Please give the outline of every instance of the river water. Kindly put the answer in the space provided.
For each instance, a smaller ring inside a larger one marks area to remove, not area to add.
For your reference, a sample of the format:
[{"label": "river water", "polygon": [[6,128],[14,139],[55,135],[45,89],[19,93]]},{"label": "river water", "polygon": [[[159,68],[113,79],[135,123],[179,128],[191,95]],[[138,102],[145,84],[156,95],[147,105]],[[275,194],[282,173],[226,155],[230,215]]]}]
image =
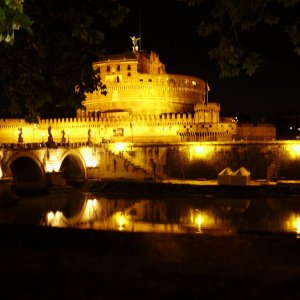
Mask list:
[{"label": "river water", "polygon": [[294,233],[297,237],[300,232],[300,196],[296,195],[249,198],[222,197],[211,195],[204,195],[197,197],[185,197],[171,196],[152,199],[147,199],[142,196],[134,199],[120,197],[116,198],[109,198],[84,192],[78,189],[71,188],[51,190],[48,194],[20,196],[17,206],[0,208],[0,224],[10,224],[43,226],[64,227],[101,230],[141,232],[178,233],[188,233],[218,235],[231,235],[239,233],[256,232],[256,233],[279,232]]}]

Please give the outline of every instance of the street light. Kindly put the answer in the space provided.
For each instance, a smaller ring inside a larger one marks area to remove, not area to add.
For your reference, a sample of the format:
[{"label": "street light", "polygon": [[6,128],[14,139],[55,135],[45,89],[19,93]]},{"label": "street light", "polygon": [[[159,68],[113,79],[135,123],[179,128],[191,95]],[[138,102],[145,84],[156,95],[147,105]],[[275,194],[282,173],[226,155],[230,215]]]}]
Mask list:
[{"label": "street light", "polygon": [[131,141],[133,144],[133,125],[134,124],[130,123],[131,133]]}]

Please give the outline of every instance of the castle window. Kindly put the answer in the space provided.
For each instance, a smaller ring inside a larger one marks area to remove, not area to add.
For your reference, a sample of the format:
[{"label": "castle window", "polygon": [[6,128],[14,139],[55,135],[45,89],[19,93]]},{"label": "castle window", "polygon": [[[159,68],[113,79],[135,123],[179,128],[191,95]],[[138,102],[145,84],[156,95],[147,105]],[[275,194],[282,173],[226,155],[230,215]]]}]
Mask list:
[{"label": "castle window", "polygon": [[142,82],[143,80],[141,77],[140,81]]},{"label": "castle window", "polygon": [[204,128],[204,125],[202,125],[202,128]]},{"label": "castle window", "polygon": [[117,65],[117,71],[120,71],[120,65]]},{"label": "castle window", "polygon": [[107,68],[107,72],[110,72],[110,66],[108,64]]},{"label": "castle window", "polygon": [[131,65],[127,65],[127,70],[130,71],[131,69]]},{"label": "castle window", "polygon": [[148,79],[149,82],[152,82],[152,79]]},{"label": "castle window", "polygon": [[120,82],[119,76],[116,77],[117,82]]},{"label": "castle window", "polygon": [[129,71],[127,75],[130,76],[131,76],[131,73]]}]

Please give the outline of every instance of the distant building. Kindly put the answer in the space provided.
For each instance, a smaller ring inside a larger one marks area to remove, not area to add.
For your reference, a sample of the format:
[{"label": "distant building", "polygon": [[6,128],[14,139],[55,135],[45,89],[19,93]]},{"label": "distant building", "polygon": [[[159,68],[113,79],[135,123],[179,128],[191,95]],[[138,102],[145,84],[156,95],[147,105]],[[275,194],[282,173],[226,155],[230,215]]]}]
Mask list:
[{"label": "distant building", "polygon": [[237,139],[258,140],[272,140],[276,139],[276,129],[274,125],[273,124],[265,123],[243,123],[238,125],[237,132]]}]

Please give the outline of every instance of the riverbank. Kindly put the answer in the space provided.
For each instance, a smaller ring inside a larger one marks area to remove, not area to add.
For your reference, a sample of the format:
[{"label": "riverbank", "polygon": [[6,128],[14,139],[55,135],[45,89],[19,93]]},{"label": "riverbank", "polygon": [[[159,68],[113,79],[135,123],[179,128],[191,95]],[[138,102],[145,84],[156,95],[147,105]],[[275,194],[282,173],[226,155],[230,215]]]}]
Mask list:
[{"label": "riverbank", "polygon": [[291,197],[300,195],[300,181],[265,182],[265,181],[252,182],[248,185],[218,185],[217,180],[212,180],[208,181],[204,180],[182,180],[170,179],[162,181],[143,181],[120,179],[109,180],[108,178],[104,180],[92,180],[86,183],[84,190],[95,194],[104,195],[108,197],[119,197],[119,196],[132,198],[143,196],[150,198],[179,196],[182,197],[199,197],[203,196],[216,197],[233,197],[237,198],[252,197],[263,197],[268,196],[285,197],[289,196]]},{"label": "riverbank", "polygon": [[0,250],[1,289],[0,294],[1,299],[169,299],[300,299],[300,240],[293,235],[279,234],[252,234],[233,236],[219,236],[168,234],[109,232],[86,230],[0,225],[0,232],[2,239]]}]

